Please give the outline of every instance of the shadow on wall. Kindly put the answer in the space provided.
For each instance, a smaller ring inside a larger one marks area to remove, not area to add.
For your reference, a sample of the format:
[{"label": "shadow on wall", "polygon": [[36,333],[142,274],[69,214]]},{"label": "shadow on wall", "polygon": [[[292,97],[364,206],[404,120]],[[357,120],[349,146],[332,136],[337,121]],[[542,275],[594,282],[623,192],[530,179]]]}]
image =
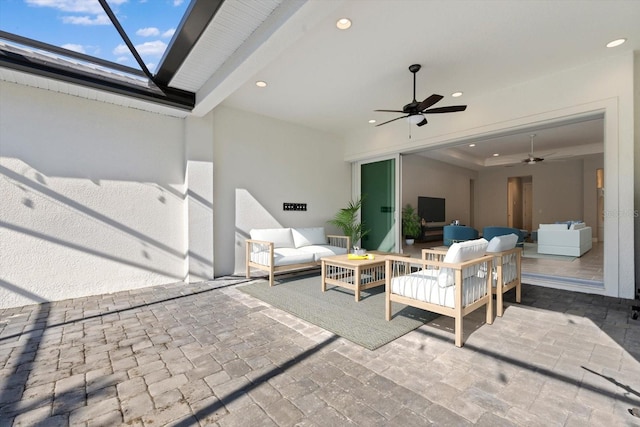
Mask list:
[{"label": "shadow on wall", "polygon": [[[169,223],[167,233],[154,223],[148,229],[158,231],[155,236],[145,229],[156,212],[166,216],[180,208],[187,196],[174,189],[166,189],[154,183],[114,182],[93,185],[87,180],[56,180],[57,187],[51,185],[47,177],[18,159],[3,158],[3,163],[0,167],[0,185],[4,198],[4,205],[0,211],[0,228],[6,249],[2,260],[17,270],[0,272],[0,293],[8,297],[3,302],[13,306],[118,290],[131,285],[127,280],[135,281],[134,287],[184,280],[184,266],[188,251],[177,245],[175,226]],[[210,260],[191,252],[187,255],[203,265],[212,264]],[[81,202],[82,198],[89,199],[96,204],[91,207]],[[191,194],[192,199],[200,200],[199,195]],[[44,284],[43,277],[53,278]],[[120,190],[129,194],[120,197]],[[128,272],[121,266],[132,267]]]},{"label": "shadow on wall", "polygon": [[280,228],[284,226],[275,219],[271,213],[246,189],[236,189],[235,192],[235,253],[234,274],[244,274],[245,270],[246,252],[246,240],[249,236],[250,230],[256,228]]}]

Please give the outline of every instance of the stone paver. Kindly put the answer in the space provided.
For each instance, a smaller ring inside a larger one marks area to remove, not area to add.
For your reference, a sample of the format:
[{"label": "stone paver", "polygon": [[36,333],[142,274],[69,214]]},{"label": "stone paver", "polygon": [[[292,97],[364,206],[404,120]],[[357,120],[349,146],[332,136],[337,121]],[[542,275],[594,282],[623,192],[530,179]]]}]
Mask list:
[{"label": "stone paver", "polygon": [[467,425],[490,426],[598,426],[603,425],[640,426],[640,420],[627,411],[640,405],[640,320],[630,319],[631,301],[524,285],[522,304],[514,304],[512,295],[507,295],[505,314],[491,325],[483,325],[482,310],[465,317],[465,347],[455,348],[450,319],[440,318],[372,352],[279,310],[271,307],[237,290],[245,279],[229,277],[197,284],[178,283],[131,291],[0,310],[0,426],[47,425],[212,426],[388,426]]}]

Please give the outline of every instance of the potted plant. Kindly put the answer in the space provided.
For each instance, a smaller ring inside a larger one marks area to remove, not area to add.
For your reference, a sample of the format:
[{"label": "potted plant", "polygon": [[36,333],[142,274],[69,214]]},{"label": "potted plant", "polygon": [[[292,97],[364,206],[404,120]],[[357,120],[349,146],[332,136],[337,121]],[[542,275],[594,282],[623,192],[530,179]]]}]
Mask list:
[{"label": "potted plant", "polygon": [[405,241],[407,245],[411,245],[414,243],[414,239],[420,236],[422,230],[421,226],[421,222],[417,212],[414,207],[409,204],[406,204],[402,211],[402,225],[403,233],[405,237]]},{"label": "potted plant", "polygon": [[363,237],[368,234],[370,230],[364,228],[364,224],[359,221],[358,212],[362,205],[362,200],[361,198],[355,201],[350,201],[347,207],[339,210],[335,215],[333,219],[328,221],[328,223],[333,225],[340,229],[344,235],[350,237],[351,246],[355,248],[358,242]]}]

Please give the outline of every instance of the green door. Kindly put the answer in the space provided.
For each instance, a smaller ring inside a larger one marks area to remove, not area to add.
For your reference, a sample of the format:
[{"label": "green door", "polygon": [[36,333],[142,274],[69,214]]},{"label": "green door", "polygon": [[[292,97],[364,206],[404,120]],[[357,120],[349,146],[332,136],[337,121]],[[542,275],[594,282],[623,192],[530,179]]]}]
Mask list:
[{"label": "green door", "polygon": [[362,240],[361,246],[368,250],[379,250],[389,252],[396,252],[396,232],[395,228],[396,194],[395,186],[396,176],[396,159],[390,159],[370,163],[362,164],[360,172],[361,193],[363,200],[361,211],[362,221],[369,233]]}]

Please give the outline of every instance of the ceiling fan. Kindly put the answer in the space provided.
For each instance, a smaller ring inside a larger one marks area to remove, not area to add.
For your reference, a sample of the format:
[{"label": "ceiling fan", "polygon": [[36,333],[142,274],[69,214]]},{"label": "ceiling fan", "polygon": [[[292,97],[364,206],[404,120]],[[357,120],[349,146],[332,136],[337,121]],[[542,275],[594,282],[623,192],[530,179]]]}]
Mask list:
[{"label": "ceiling fan", "polygon": [[417,64],[410,65],[409,70],[413,75],[413,101],[403,107],[402,110],[373,110],[377,112],[387,112],[404,113],[404,115],[376,125],[380,126],[403,118],[407,118],[409,122],[422,126],[428,123],[423,114],[428,114],[447,113],[463,111],[466,109],[466,105],[451,106],[428,109],[444,98],[441,95],[433,94],[421,102],[416,101],[416,73],[421,69],[421,65]]},{"label": "ceiling fan", "polygon": [[535,164],[544,161],[544,158],[534,156],[534,147],[533,149],[534,142],[534,138],[537,134],[532,134],[530,135],[531,141],[531,150],[527,158],[522,160],[523,163],[529,165]]}]

